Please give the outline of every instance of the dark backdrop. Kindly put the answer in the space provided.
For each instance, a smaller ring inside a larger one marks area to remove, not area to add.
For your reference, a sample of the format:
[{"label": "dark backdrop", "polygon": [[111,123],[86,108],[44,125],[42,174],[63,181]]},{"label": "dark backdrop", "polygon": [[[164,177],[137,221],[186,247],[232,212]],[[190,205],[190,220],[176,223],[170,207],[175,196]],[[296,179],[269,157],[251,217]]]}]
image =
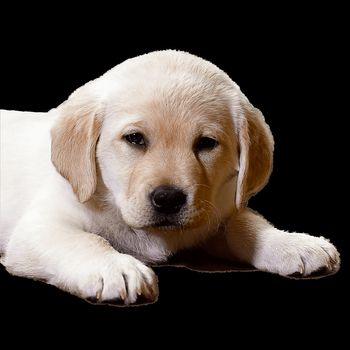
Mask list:
[{"label": "dark backdrop", "polygon": [[[171,21],[162,15],[157,21],[144,21],[140,23],[128,13],[119,12],[115,17],[104,21],[101,13],[85,18],[82,13],[66,14],[57,20],[49,19],[33,22],[23,12],[22,16],[12,16],[2,29],[0,77],[1,81],[0,107],[6,109],[46,111],[64,101],[73,90],[126,59],[153,50],[171,48],[185,50],[210,60],[228,73],[255,106],[261,109],[274,134],[276,146],[273,174],[267,187],[250,201],[250,206],[264,215],[279,228],[329,237],[342,253],[342,268],[337,275],[318,280],[297,281],[263,273],[202,274],[182,269],[168,268],[157,269],[160,282],[160,297],[157,304],[145,307],[126,308],[96,307],[42,283],[10,276],[1,267],[0,274],[1,319],[17,327],[26,327],[37,318],[46,320],[48,325],[60,316],[65,317],[61,327],[69,322],[75,325],[82,324],[93,332],[100,326],[107,327],[111,335],[125,329],[133,330],[136,334],[148,326],[153,334],[162,326],[168,329],[171,341],[180,341],[189,334],[199,339],[209,339],[213,329],[219,330],[217,344],[242,337],[241,330],[265,330],[268,335],[281,335],[289,341],[297,341],[301,334],[308,334],[310,340],[324,337],[332,332],[340,334],[339,318],[350,310],[347,298],[349,290],[345,283],[349,276],[349,242],[346,207],[340,200],[346,199],[347,186],[346,155],[348,110],[345,104],[342,82],[346,80],[345,31],[341,10],[317,7],[313,9],[275,9],[277,14],[267,17],[258,11],[253,15],[250,10],[232,12],[226,16],[221,16],[230,10],[223,8],[203,18],[201,14],[189,14],[184,10],[181,16]],[[118,23],[124,15],[128,18],[125,24]],[[244,339],[247,345],[254,339],[249,337]]]}]

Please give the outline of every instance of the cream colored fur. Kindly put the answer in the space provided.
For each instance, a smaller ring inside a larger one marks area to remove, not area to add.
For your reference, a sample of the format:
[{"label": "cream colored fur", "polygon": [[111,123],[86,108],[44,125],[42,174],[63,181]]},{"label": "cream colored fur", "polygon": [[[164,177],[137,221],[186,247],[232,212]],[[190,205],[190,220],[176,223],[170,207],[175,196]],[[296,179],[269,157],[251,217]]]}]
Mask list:
[{"label": "cream colored fur", "polygon": [[[246,208],[247,199],[266,184],[272,168],[273,138],[261,112],[253,107],[237,86],[225,73],[209,62],[189,54],[170,50],[151,53],[128,60],[78,89],[60,106],[46,113],[1,111],[1,231],[0,242],[1,262],[11,274],[43,280],[82,298],[92,298],[101,303],[135,303],[140,295],[152,302],[158,296],[157,277],[146,264],[165,261],[176,252],[199,245],[214,255],[251,264],[259,269],[286,276],[298,273],[305,276],[324,268],[331,274],[339,268],[339,255],[335,247],[325,239],[298,233],[283,232],[275,228],[260,216]],[[152,190],[161,185],[177,186],[187,194],[186,207],[178,214],[178,226],[158,227],[149,197]],[[142,133],[147,140],[147,148],[143,149],[130,145],[123,136],[132,133]],[[196,140],[203,136],[215,138],[219,144],[211,150],[195,151]]]}]

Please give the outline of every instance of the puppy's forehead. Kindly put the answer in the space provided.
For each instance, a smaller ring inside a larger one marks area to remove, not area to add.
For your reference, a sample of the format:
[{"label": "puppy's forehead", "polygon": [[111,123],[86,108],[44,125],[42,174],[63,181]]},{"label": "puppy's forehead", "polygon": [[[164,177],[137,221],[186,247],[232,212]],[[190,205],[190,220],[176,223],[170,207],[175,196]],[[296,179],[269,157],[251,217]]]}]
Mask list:
[{"label": "puppy's forehead", "polygon": [[108,119],[120,118],[117,124],[135,123],[139,120],[143,120],[149,125],[167,130],[186,128],[194,128],[215,127],[219,128],[230,121],[230,111],[235,97],[239,94],[239,88],[226,74],[214,65],[198,57],[180,52],[164,51],[149,54],[129,60],[116,67],[103,78],[108,79],[109,92],[106,99]]},{"label": "puppy's forehead", "polygon": [[218,136],[229,131],[232,126],[232,121],[228,105],[222,101],[210,101],[205,98],[201,101],[199,98],[195,99],[183,100],[174,98],[174,94],[167,96],[162,93],[161,97],[154,96],[129,106],[125,104],[123,108],[114,114],[113,123],[121,132],[140,131],[148,131],[152,133],[157,133],[164,139],[168,134],[173,140],[175,135],[177,139],[204,134],[208,136]]}]

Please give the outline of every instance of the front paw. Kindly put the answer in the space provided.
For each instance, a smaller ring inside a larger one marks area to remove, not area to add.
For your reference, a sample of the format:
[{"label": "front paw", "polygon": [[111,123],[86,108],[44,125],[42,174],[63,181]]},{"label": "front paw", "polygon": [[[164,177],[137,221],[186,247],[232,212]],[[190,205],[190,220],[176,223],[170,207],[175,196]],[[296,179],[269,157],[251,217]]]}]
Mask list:
[{"label": "front paw", "polygon": [[101,258],[85,264],[83,263],[77,267],[73,278],[63,279],[50,281],[50,283],[55,285],[62,289],[87,300],[94,303],[106,304],[123,305],[138,303],[148,303],[156,301],[158,294],[158,281],[154,271],[136,259],[129,255],[116,253],[111,256]]},{"label": "front paw", "polygon": [[305,234],[297,233],[292,233],[282,232],[269,241],[265,248],[257,252],[254,265],[261,270],[276,273],[285,276],[307,276],[319,273],[319,276],[331,274],[339,270],[340,264],[340,259],[338,251],[329,241],[322,237],[316,237]]}]

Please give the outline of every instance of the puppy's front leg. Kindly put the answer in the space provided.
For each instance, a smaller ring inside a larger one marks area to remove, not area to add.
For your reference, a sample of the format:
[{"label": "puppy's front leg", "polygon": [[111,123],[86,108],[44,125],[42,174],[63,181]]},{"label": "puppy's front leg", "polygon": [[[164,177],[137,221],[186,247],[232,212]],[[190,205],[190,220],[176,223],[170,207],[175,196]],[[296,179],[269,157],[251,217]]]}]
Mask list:
[{"label": "puppy's front leg", "polygon": [[70,221],[67,215],[65,220],[58,216],[38,211],[30,212],[20,221],[7,245],[5,252],[1,262],[11,274],[43,280],[61,289],[83,298],[102,303],[134,303],[141,294],[147,301],[154,301],[157,297],[158,292],[157,285],[157,278],[152,270],[136,259],[129,255],[119,253],[104,239],[97,235],[83,231],[76,222]]},{"label": "puppy's front leg", "polygon": [[228,222],[224,232],[208,242],[207,249],[217,255],[230,259],[236,259],[250,264],[260,270],[279,274],[284,276],[296,274],[307,276],[320,270],[330,273],[336,272],[339,268],[340,261],[339,254],[336,249],[329,241],[322,237],[316,237],[301,233],[291,233],[282,231],[275,228],[261,216],[248,209],[245,209],[232,216]]}]

